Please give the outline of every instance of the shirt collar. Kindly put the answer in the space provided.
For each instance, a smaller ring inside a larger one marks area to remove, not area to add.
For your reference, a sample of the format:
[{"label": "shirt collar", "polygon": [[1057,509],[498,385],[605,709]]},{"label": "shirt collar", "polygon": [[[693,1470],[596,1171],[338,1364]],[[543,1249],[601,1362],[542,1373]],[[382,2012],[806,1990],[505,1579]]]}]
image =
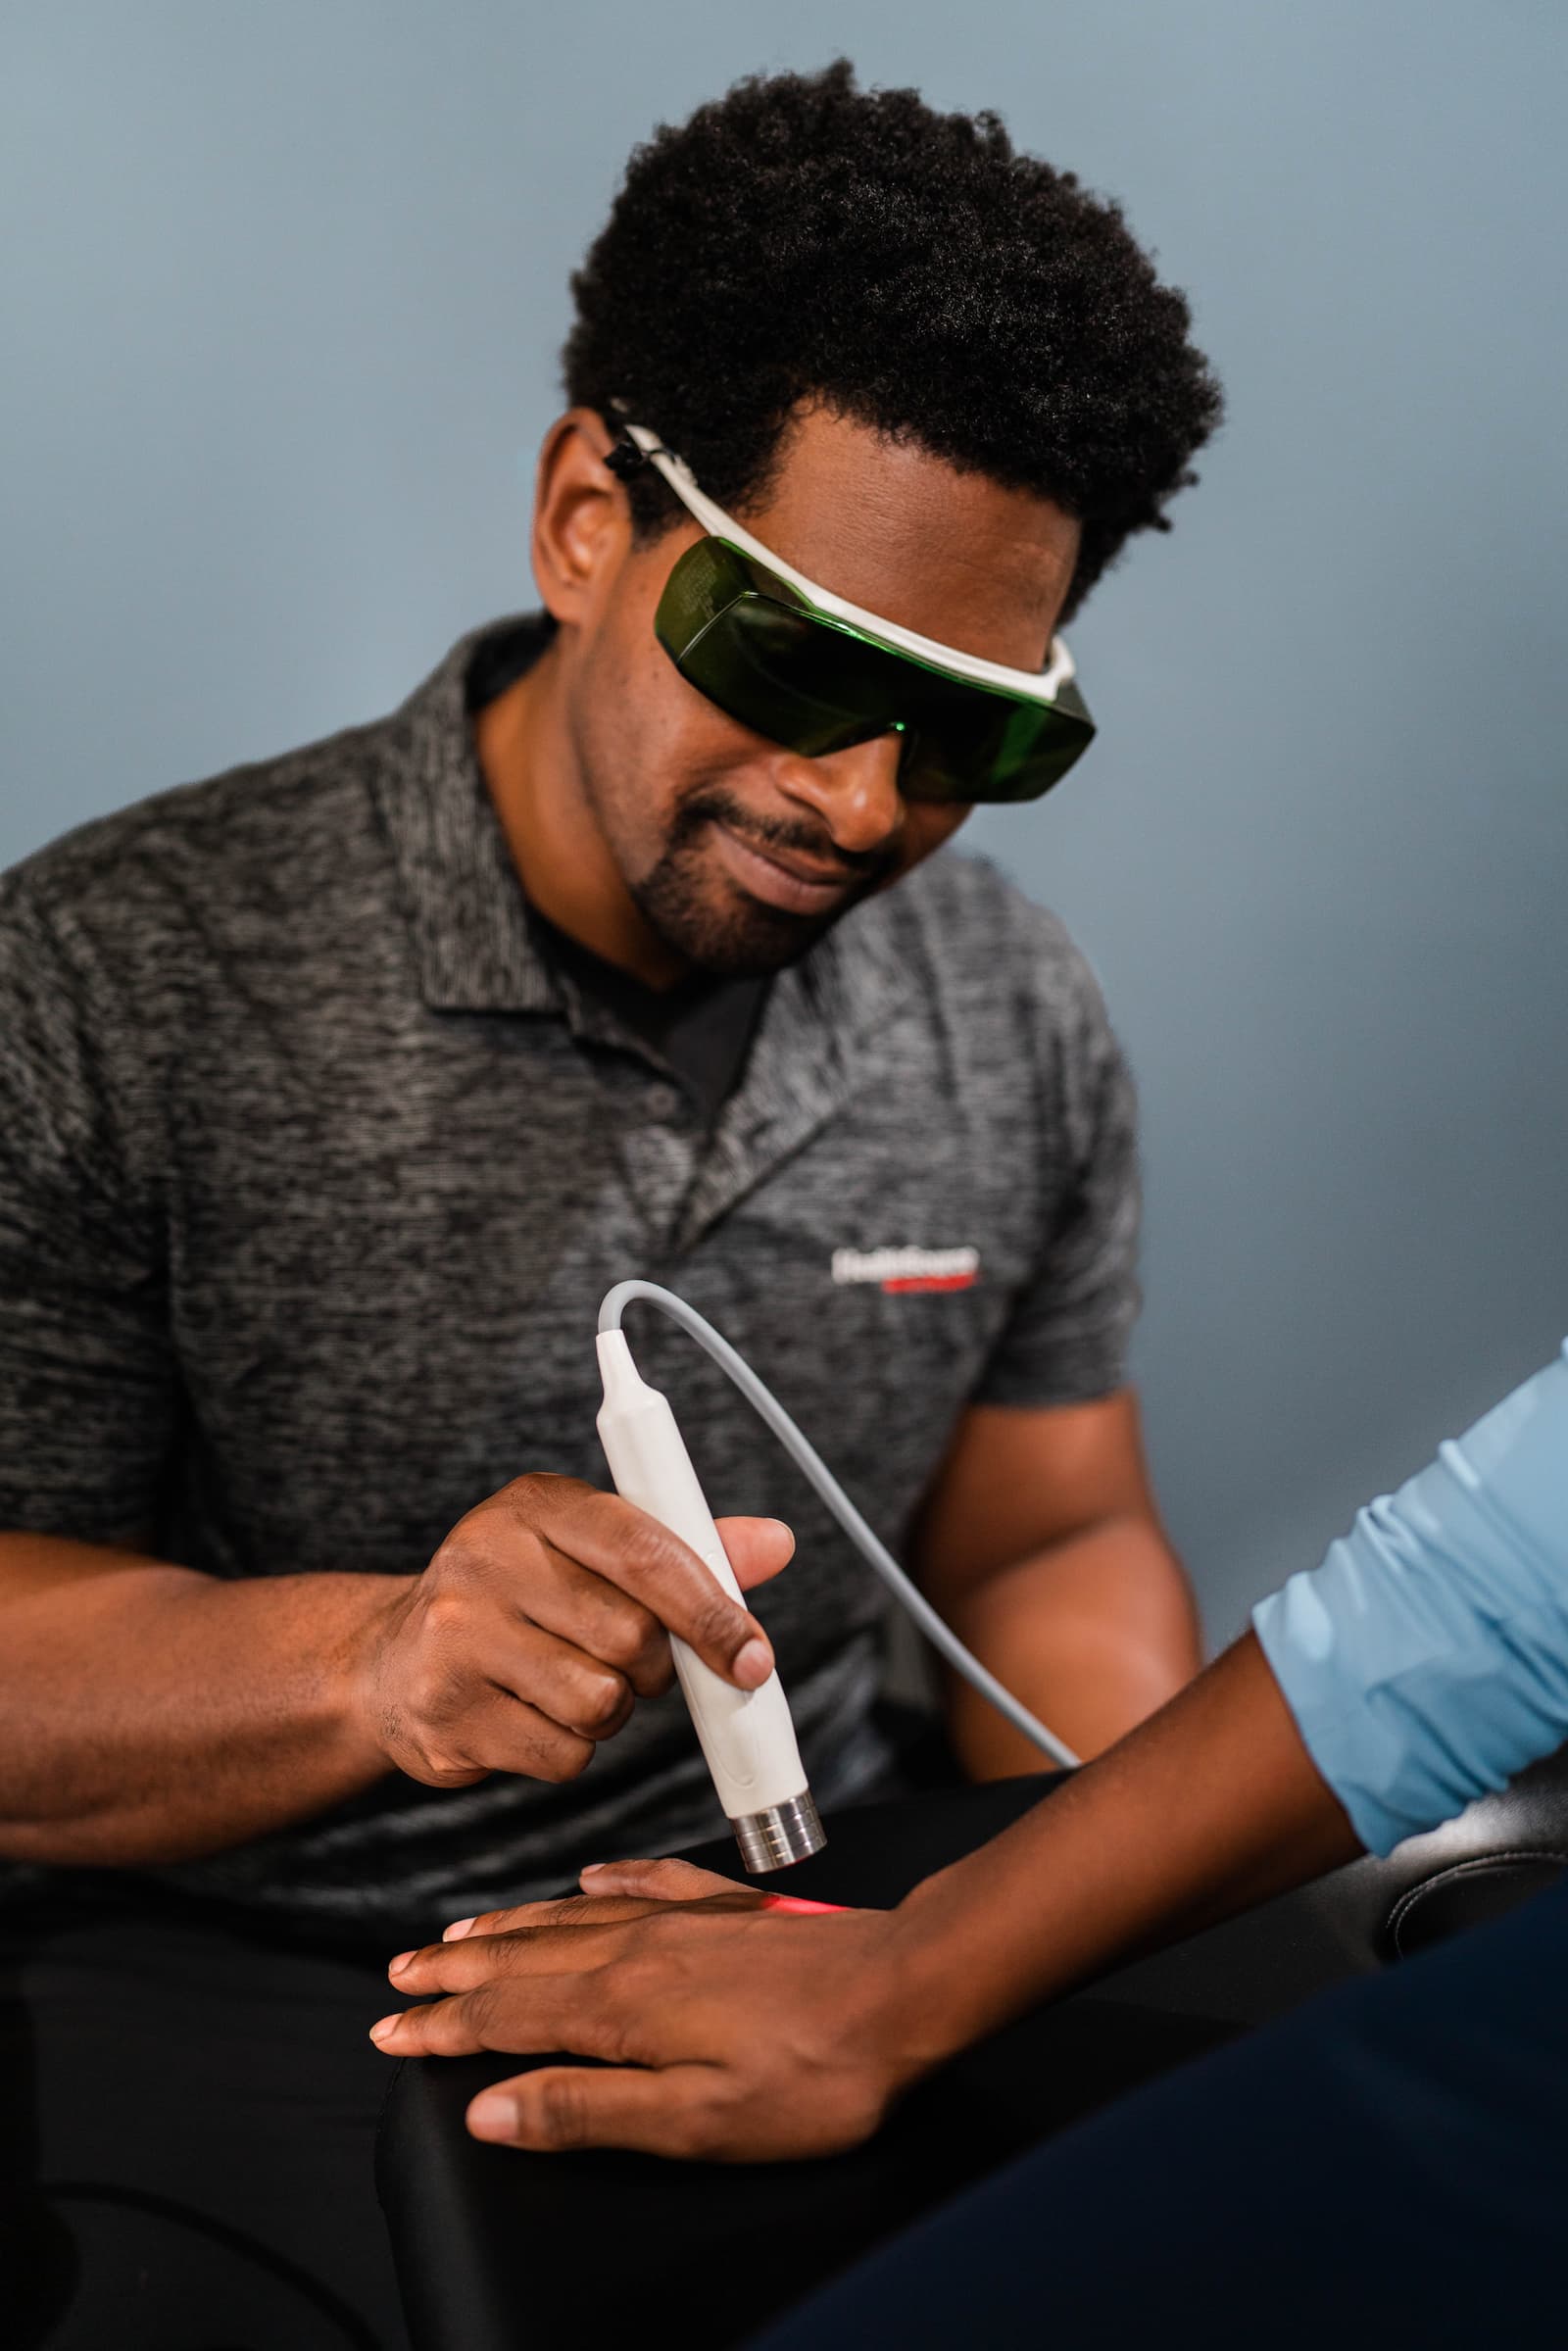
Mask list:
[{"label": "shirt collar", "polygon": [[497,622],[465,636],[382,728],[384,752],[374,781],[397,870],[400,897],[414,945],[422,999],[431,1008],[449,1010],[547,1011],[561,1008],[560,992],[531,933],[525,898],[507,840],[479,767],[467,701],[467,679],[474,661],[508,633],[534,632],[542,649],[546,633],[540,615],[523,615]]},{"label": "shirt collar", "polygon": [[[534,633],[541,651],[547,635],[542,615],[514,615],[466,634],[383,727],[374,784],[393,853],[402,904],[414,943],[422,1000],[435,1010],[564,1011],[563,992],[530,925],[527,903],[505,834],[479,768],[467,700],[467,678],[477,657],[492,653],[506,634]],[[764,1030],[816,1034],[811,1061],[834,1063],[850,1042],[877,1032],[907,989],[880,898],[847,915],[797,963],[779,974]]]}]

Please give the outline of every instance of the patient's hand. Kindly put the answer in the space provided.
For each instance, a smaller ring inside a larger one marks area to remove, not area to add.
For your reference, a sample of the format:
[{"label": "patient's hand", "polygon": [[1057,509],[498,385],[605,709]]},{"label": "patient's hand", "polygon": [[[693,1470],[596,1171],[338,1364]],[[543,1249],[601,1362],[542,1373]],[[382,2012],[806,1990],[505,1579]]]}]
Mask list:
[{"label": "patient's hand", "polygon": [[823,2154],[851,2146],[872,2133],[894,2095],[945,2051],[920,2047],[920,2003],[908,1995],[898,1914],[856,1910],[812,1917],[774,1911],[759,1892],[678,1861],[613,1863],[582,1874],[586,1895],[488,1914],[450,1931],[444,1943],[400,1957],[388,1971],[398,1991],[432,1998],[375,2026],[372,2036],[389,2055],[565,2052],[607,2060],[609,2070],[551,2065],[485,2090],[467,2110],[475,2136],[533,2150],[613,2144],[681,2157],[758,2160]]},{"label": "patient's hand", "polygon": [[[668,1634],[676,1633],[715,1671],[745,1690],[760,1686],[773,1669],[771,1652],[758,1621],[731,1599],[698,1556],[663,1525],[623,1499],[573,1479],[541,1473],[517,1479],[460,1520],[421,1574],[409,1579],[363,1631],[351,1679],[364,1728],[395,1767],[429,1785],[465,1787],[497,1769],[557,1783],[574,1779],[591,1760],[595,1744],[622,1728],[638,1696],[658,1695],[672,1679]],[[793,1554],[793,1536],[776,1520],[730,1518],[718,1527],[739,1583],[747,1589],[777,1573]]]}]

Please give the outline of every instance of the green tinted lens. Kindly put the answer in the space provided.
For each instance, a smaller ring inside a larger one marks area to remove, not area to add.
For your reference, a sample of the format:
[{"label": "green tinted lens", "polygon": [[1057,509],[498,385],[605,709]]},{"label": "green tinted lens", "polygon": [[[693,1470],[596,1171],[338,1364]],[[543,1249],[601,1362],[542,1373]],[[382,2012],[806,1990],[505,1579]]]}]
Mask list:
[{"label": "green tinted lens", "polygon": [[738,722],[808,757],[819,757],[897,728],[905,739],[899,783],[910,799],[1025,801],[1049,790],[1086,747],[1094,732],[1086,708],[1069,684],[1051,707],[973,685],[875,643],[848,626],[816,613],[792,587],[722,541],[708,537],[687,550],[674,565],[656,613],[656,635],[688,681]]},{"label": "green tinted lens", "polygon": [[656,613],[656,633],[688,681],[739,722],[808,757],[818,757],[888,730],[895,717],[865,700],[864,664],[856,657],[857,642],[823,630],[786,582],[762,574],[720,540],[705,539],[684,553],[672,572]]},{"label": "green tinted lens", "polygon": [[1054,786],[1087,748],[1095,730],[1086,708],[1068,680],[1051,706],[1019,699],[960,681],[953,682],[903,661],[928,683],[928,692],[905,694],[909,743],[901,771],[901,787],[908,799],[1020,802],[1038,798]]}]

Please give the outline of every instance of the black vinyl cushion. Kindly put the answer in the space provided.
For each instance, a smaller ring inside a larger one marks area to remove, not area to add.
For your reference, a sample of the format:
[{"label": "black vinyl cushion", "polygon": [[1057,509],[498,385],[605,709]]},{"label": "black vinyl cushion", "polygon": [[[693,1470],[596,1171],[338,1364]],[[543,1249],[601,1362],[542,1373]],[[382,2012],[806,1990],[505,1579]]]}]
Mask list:
[{"label": "black vinyl cushion", "polygon": [[1362,1968],[1403,1959],[1465,1928],[1486,1923],[1552,1883],[1568,1864],[1568,1752],[1566,1748],[1531,1767],[1505,1788],[1474,1800],[1459,1816],[1436,1830],[1404,1840],[1386,1856],[1365,1859],[1331,1875],[1302,1897],[1340,1940],[1352,1964]]},{"label": "black vinyl cushion", "polygon": [[1565,1865],[1563,1858],[1540,1854],[1520,1853],[1489,1856],[1456,1865],[1407,1891],[1394,1907],[1386,1928],[1396,1958],[1407,1958],[1461,1931],[1496,1918],[1555,1882]]}]

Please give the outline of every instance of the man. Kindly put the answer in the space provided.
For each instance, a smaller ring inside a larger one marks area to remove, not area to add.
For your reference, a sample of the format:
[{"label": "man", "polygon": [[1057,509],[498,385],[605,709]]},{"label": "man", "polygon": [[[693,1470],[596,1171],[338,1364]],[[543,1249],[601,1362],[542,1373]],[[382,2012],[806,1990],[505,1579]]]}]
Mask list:
[{"label": "man", "polygon": [[[1196,1668],[1193,1607],[1151,1500],[1122,1355],[1133,1309],[1134,1135],[1126,1076],[1090,973],[1058,926],[978,864],[933,857],[978,799],[1037,793],[1088,734],[1054,633],[1132,532],[1156,526],[1219,410],[1186,314],[1107,207],[1011,147],[994,120],[936,117],[911,93],[859,94],[845,65],[743,85],[642,150],[576,284],[564,412],[540,455],[532,558],[545,612],[466,638],[392,719],[140,806],[58,843],[7,877],[0,985],[0,1563],[4,1592],[5,1853],[32,1903],[70,1900],[70,1981],[134,1935],[147,1992],[85,2094],[44,2033],[44,2169],[152,2183],[176,2214],[268,2213],[256,2234],[322,2286],[372,2305],[371,2256],[311,2235],[339,2170],[308,2171],[310,2099],[258,2120],[225,1985],[290,2004],[262,2033],[269,2093],[300,2049],[341,2066],[348,1956],[563,1884],[594,1850],[675,1846],[714,1826],[712,1793],[668,1675],[669,1631],[743,1687],[780,1666],[818,1800],[838,1804],[886,1785],[895,1766],[876,1709],[883,1605],[866,1573],[720,1379],[672,1333],[638,1333],[647,1373],[673,1390],[713,1500],[744,1586],[794,1562],[759,1619],[725,1600],[690,1552],[600,1487],[593,1331],[599,1296],[627,1272],[668,1279],[753,1358],[973,1649],[1082,1751],[1106,1745]],[[710,675],[669,618],[674,565],[712,536],[691,503],[705,492],[763,550],[764,602],[819,685],[825,625],[791,621],[790,570],[871,617],[823,735],[758,692]],[[950,1736],[972,1774],[1029,1769],[1034,1751],[956,1690]],[[58,2117],[138,2115],[135,2157]],[[243,1972],[264,1932],[300,1945],[294,1977],[269,1949],[265,1996]],[[191,2119],[213,2066],[232,2075],[224,2130]],[[909,705],[877,702],[900,632],[934,658],[896,670]],[[34,2014],[70,2021],[55,1997],[33,1934]],[[172,2040],[194,2069],[188,2099],[169,2087]]]}]

